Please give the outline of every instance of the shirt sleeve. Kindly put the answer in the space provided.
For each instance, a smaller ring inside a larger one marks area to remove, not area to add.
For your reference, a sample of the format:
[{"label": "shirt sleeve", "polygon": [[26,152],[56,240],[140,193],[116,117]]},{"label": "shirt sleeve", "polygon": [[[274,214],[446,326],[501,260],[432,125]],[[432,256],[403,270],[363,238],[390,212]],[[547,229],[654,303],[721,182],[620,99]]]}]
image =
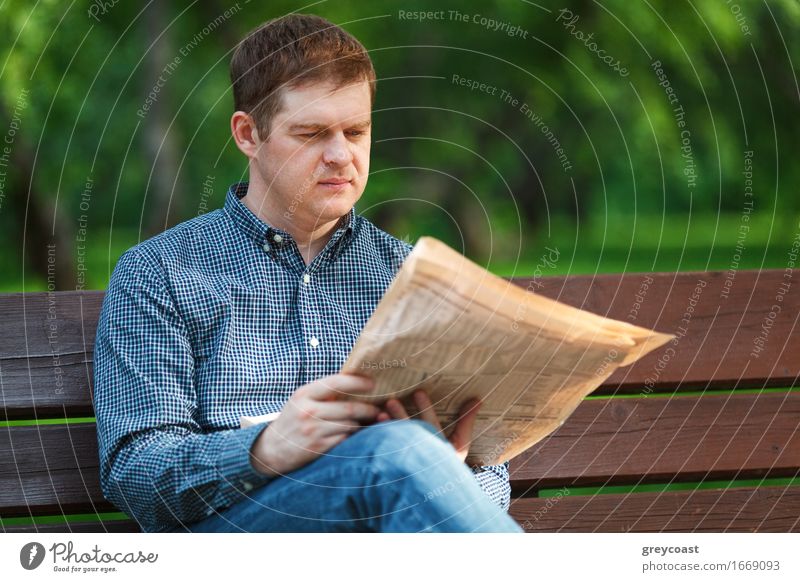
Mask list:
[{"label": "shirt sleeve", "polygon": [[162,531],[178,524],[197,521],[244,498],[247,491],[272,479],[255,471],[250,462],[250,448],[267,424],[262,423],[248,428],[203,432],[197,421],[198,402],[194,381],[194,359],[185,324],[178,313],[161,269],[133,249],[122,256],[115,269],[104,300],[98,324],[94,358],[94,401],[99,447],[101,488],[106,498],[137,521],[144,531]]},{"label": "shirt sleeve", "polygon": [[472,470],[479,484],[486,494],[506,511],[509,511],[511,489],[509,479],[509,462],[507,461],[498,465],[490,465],[472,468]]}]

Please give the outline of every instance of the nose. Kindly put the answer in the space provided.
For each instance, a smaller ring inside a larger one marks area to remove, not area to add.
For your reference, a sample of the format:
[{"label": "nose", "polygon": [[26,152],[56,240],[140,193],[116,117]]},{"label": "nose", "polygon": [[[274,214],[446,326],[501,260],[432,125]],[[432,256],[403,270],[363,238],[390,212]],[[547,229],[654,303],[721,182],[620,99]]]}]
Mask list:
[{"label": "nose", "polygon": [[325,146],[323,153],[323,161],[326,165],[339,166],[345,166],[350,164],[353,159],[353,154],[350,149],[350,145],[343,133],[337,133],[329,139]]}]

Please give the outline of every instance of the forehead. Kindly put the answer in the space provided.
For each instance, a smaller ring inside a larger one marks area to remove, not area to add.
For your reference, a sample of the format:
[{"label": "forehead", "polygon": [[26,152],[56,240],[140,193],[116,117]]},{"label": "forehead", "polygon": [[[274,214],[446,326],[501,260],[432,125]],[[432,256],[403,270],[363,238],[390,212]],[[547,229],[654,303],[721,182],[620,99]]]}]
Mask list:
[{"label": "forehead", "polygon": [[313,83],[295,87],[288,87],[283,90],[281,109],[277,116],[278,123],[294,124],[299,123],[314,123],[332,126],[334,125],[355,123],[369,119],[371,110],[371,98],[368,81],[362,81],[339,87],[329,82]]}]

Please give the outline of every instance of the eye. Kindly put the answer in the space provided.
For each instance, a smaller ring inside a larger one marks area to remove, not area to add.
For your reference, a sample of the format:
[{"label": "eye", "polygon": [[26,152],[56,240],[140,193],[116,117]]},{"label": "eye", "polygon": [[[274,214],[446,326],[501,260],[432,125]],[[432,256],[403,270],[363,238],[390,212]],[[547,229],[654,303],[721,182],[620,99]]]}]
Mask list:
[{"label": "eye", "polygon": [[358,130],[353,130],[349,132],[349,133],[351,136],[356,137],[360,136],[364,134],[364,131]]},{"label": "eye", "polygon": [[300,134],[301,136],[307,139],[311,139],[315,138],[319,136],[319,133],[317,132],[313,132],[315,133],[310,133]]}]

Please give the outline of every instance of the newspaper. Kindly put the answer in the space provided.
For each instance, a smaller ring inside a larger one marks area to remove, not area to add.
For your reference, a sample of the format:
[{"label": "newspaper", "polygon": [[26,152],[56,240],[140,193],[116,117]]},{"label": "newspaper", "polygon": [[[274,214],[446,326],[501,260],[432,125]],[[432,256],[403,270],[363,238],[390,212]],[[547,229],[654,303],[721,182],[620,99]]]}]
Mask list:
[{"label": "newspaper", "polygon": [[586,397],[619,367],[628,365],[675,337],[587,312],[535,294],[494,275],[434,238],[424,237],[417,242],[360,335],[340,372],[370,375],[377,385],[371,395],[343,397],[380,403],[391,397],[401,398],[412,418],[418,411],[409,395],[419,388],[426,390],[447,434],[452,429],[462,403],[476,396],[483,402],[477,416],[467,463],[474,465],[492,465],[512,459],[558,428]]}]

